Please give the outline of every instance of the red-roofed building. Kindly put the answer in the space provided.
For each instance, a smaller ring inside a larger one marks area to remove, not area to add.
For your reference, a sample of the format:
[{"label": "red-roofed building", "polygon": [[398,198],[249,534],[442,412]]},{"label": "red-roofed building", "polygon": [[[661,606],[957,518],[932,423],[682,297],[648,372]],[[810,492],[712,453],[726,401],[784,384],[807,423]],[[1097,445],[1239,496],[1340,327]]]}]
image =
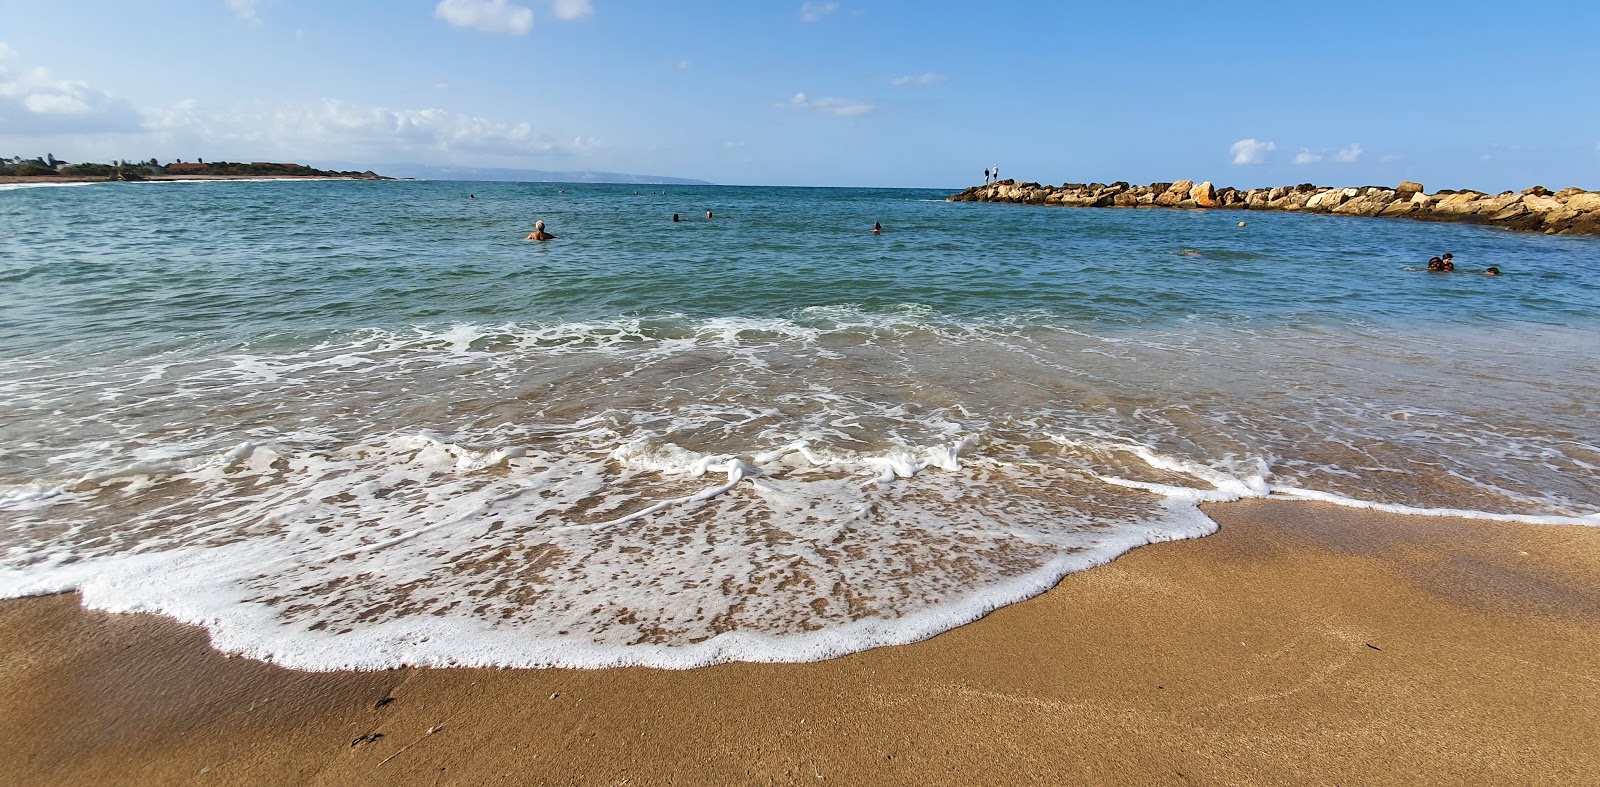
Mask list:
[{"label": "red-roofed building", "polygon": [[168,165],[164,168],[170,172],[194,172],[207,170],[208,166],[202,163],[173,163]]}]

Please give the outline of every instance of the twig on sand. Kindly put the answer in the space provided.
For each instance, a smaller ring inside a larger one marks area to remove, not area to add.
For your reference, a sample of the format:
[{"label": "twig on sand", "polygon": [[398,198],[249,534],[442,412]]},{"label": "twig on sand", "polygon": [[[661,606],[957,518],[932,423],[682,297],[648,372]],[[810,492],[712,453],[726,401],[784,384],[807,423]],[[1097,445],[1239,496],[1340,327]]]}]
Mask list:
[{"label": "twig on sand", "polygon": [[376,767],[380,767],[406,751],[413,746],[438,732],[444,728],[443,723],[429,728],[425,734],[417,739],[403,746],[390,755],[379,762]]}]

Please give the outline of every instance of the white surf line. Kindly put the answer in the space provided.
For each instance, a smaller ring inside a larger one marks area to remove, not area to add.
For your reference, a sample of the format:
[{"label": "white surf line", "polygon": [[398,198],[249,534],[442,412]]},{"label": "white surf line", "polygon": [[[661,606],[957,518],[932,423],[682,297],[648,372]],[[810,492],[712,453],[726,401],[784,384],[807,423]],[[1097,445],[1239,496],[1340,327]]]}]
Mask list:
[{"label": "white surf line", "polygon": [[1421,508],[1395,504],[1371,502],[1319,491],[1286,487],[1273,489],[1271,497],[1318,502],[1354,508],[1364,508],[1382,512],[1402,515],[1462,518],[1517,523],[1545,525],[1570,525],[1600,527],[1600,512],[1583,515],[1544,515],[1500,514],[1464,509],[1436,508]]},{"label": "white surf line", "polygon": [[[1583,515],[1500,514],[1466,509],[1442,508],[1426,508],[1361,500],[1332,493],[1272,485],[1262,477],[1240,480],[1205,466],[1161,455],[1144,446],[1123,444],[1112,447],[1134,454],[1154,468],[1185,474],[1211,485],[1211,490],[1136,481],[1094,473],[1096,479],[1112,485],[1143,490],[1169,498],[1189,500],[1196,503],[1233,502],[1242,499],[1269,499],[1310,501],[1408,516],[1446,517],[1541,525],[1568,525],[1600,527],[1600,512]],[[1059,441],[1094,449],[1098,447],[1078,440],[1057,438]]]}]

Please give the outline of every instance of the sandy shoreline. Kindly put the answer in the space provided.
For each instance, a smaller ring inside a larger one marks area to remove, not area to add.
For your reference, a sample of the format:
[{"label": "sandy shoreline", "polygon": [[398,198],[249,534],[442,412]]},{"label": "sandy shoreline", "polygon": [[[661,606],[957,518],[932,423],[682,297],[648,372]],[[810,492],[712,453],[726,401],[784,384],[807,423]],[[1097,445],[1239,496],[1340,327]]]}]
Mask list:
[{"label": "sandy shoreline", "polygon": [[0,603],[0,768],[20,783],[354,783],[753,784],[806,782],[916,784],[1113,783],[1570,784],[1600,781],[1600,530],[1396,516],[1308,503],[1248,501],[1209,508],[1223,530],[1210,538],[1143,548],[1104,567],[1071,576],[1052,591],[925,642],[800,665],[735,664],[689,671],[412,669],[373,673],[299,673],[212,652],[202,631],[152,616],[84,612],[72,594]]}]

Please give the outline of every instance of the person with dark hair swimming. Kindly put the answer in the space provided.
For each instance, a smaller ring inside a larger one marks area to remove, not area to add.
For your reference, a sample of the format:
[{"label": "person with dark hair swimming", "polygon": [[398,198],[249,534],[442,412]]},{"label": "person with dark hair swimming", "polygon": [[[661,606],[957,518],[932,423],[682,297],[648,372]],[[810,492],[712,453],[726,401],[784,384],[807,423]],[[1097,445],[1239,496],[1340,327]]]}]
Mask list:
[{"label": "person with dark hair swimming", "polygon": [[1499,276],[1501,273],[1498,267],[1490,266],[1483,272],[1487,275],[1492,276]]},{"label": "person with dark hair swimming", "polygon": [[1441,256],[1442,270],[1448,272],[1454,272],[1453,254],[1448,251]]},{"label": "person with dark hair swimming", "polygon": [[871,231],[875,234],[881,234],[882,230],[881,223],[875,222],[873,227]]},{"label": "person with dark hair swimming", "polygon": [[678,213],[674,213],[671,220],[675,223],[680,222],[680,217]]},{"label": "person with dark hair swimming", "polygon": [[1429,259],[1427,265],[1427,270],[1431,272],[1443,272],[1444,270],[1442,258],[1436,256]]}]

